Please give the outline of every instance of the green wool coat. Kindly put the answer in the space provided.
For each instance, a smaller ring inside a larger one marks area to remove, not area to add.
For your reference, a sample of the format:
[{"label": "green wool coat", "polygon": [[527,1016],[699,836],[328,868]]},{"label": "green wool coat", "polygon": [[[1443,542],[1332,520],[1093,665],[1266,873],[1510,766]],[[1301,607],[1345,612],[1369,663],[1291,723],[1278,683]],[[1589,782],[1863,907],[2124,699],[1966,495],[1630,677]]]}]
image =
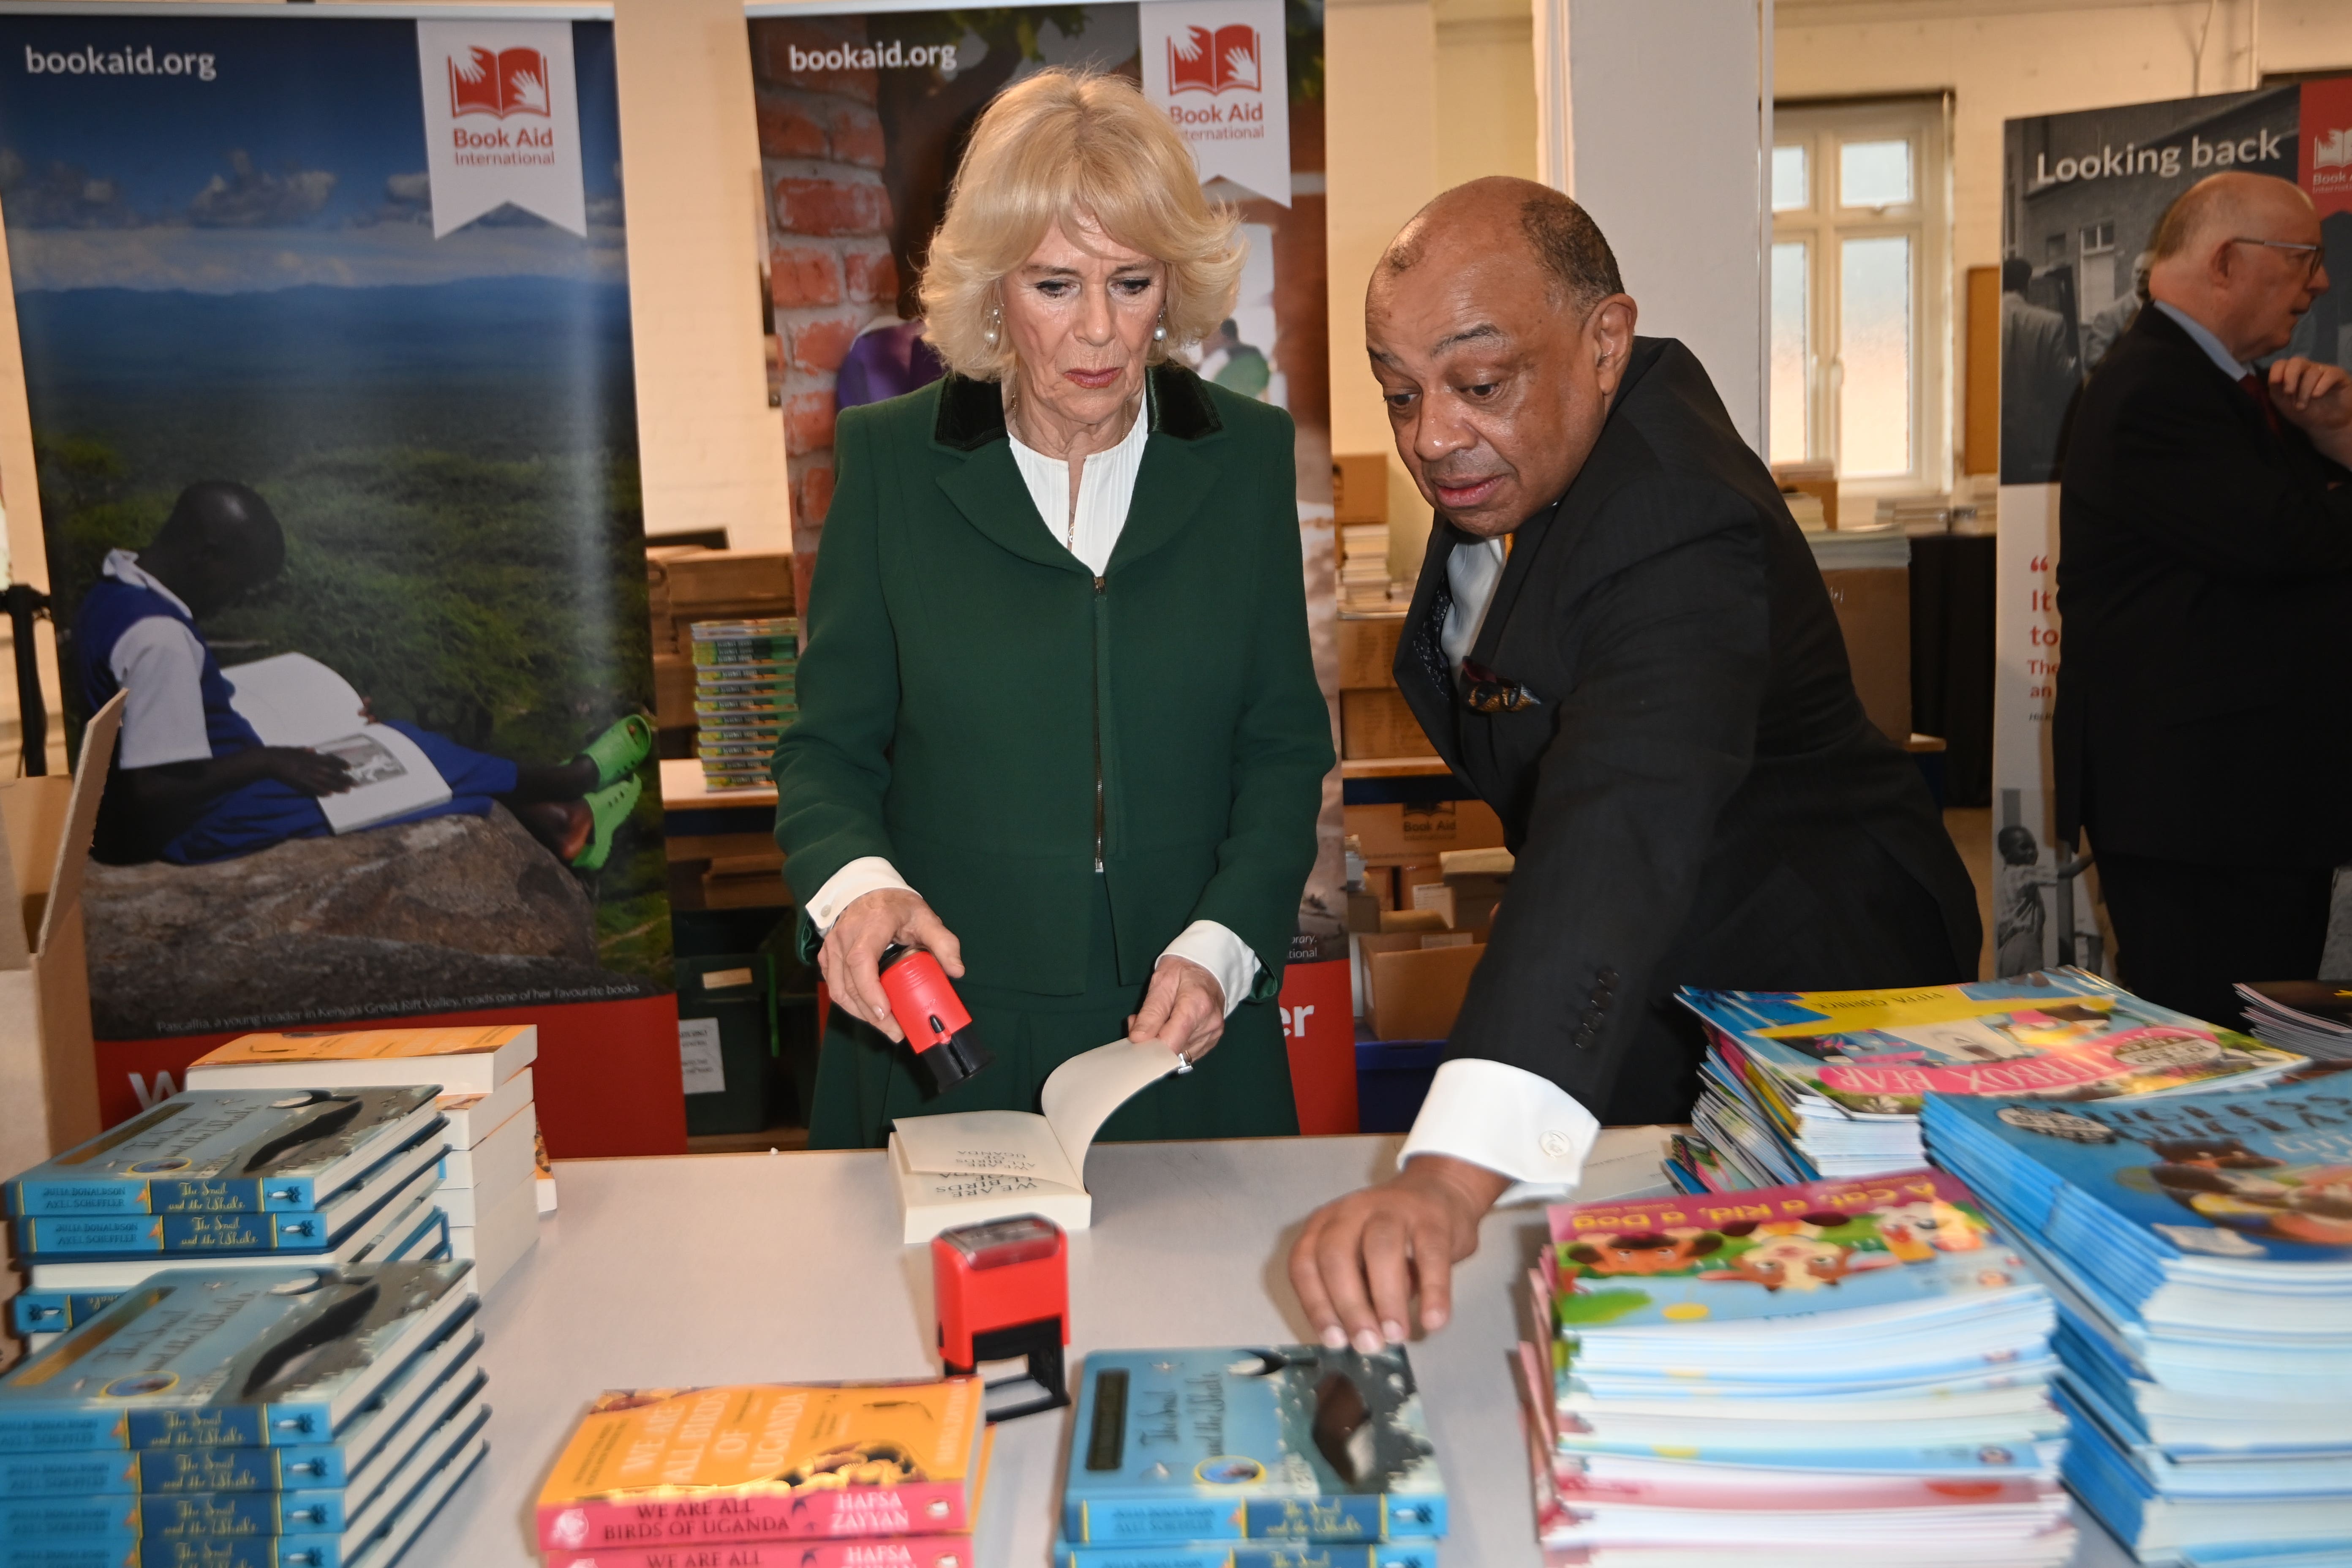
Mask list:
[{"label": "green wool coat", "polygon": [[836,428],[836,483],[812,588],[798,679],[799,714],[773,759],[785,876],[803,905],[851,859],[886,857],[961,939],[968,988],[1006,1004],[1102,995],[1109,964],[1120,986],[1141,986],[1166,944],[1194,920],[1215,920],[1241,936],[1261,961],[1254,1004],[1275,995],[1312,860],[1323,778],[1333,763],[1329,718],[1310,662],[1300,561],[1292,426],[1287,415],[1161,365],[1147,378],[1149,437],[1126,526],[1099,579],[1048,531],[1016,468],[997,385],[953,376],[906,396],[844,413]]}]

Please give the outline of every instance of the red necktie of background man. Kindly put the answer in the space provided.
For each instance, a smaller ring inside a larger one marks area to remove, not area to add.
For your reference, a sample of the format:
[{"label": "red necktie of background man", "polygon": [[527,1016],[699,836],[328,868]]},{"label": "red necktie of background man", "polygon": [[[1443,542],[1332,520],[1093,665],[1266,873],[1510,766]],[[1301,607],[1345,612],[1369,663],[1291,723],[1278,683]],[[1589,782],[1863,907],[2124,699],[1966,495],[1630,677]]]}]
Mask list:
[{"label": "red necktie of background man", "polygon": [[2282,433],[2281,420],[2270,395],[2266,374],[2258,369],[2249,372],[2241,378],[2239,384],[2259,407],[2267,425],[2274,435]]}]

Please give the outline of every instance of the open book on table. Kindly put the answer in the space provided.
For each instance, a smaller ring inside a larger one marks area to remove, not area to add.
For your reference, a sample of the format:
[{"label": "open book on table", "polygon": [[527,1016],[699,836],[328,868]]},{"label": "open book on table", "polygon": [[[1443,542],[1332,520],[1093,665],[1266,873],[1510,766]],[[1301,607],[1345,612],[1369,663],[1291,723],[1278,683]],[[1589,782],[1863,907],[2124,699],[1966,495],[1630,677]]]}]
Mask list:
[{"label": "open book on table", "polygon": [[1106,1119],[1134,1094],[1180,1068],[1181,1058],[1163,1045],[1120,1040],[1073,1057],[1050,1074],[1039,1095],[1044,1114],[992,1110],[896,1119],[888,1147],[902,1199],[905,1243],[921,1244],[947,1229],[1023,1215],[1038,1215],[1071,1231],[1090,1226],[1091,1200],[1082,1176],[1087,1151]]},{"label": "open book on table", "polygon": [[368,720],[361,696],[341,675],[317,660],[302,654],[285,654],[223,669],[232,687],[232,705],[268,745],[306,748],[341,759],[350,770],[352,788],[319,799],[329,826],[337,834],[355,831],[451,800],[451,787],[419,747],[401,731]]}]

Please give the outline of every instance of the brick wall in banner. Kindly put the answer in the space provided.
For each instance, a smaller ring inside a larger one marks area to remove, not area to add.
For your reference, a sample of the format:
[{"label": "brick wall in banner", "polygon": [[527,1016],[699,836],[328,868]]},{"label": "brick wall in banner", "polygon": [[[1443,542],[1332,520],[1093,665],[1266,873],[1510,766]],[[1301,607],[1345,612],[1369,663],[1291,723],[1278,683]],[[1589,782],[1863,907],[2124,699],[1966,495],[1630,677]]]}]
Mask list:
[{"label": "brick wall in banner", "polygon": [[833,454],[835,374],[857,332],[878,313],[892,313],[899,285],[889,241],[893,206],[881,177],[887,152],[874,69],[792,69],[793,50],[806,59],[867,38],[863,17],[763,20],[754,30],[756,104],[765,185],[772,210],[771,284],[783,362],[783,415],[793,510],[793,548],[804,564],[814,556],[834,489]]}]

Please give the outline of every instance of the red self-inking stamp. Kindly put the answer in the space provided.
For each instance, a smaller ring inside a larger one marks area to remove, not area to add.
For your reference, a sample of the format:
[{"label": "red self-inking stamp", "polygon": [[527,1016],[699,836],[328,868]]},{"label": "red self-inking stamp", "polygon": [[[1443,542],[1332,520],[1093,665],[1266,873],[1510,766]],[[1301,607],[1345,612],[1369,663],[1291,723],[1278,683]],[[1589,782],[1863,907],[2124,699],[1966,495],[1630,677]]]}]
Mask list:
[{"label": "red self-inking stamp", "polygon": [[1069,1405],[1063,1350],[1069,1341],[1066,1241],[1062,1228],[1039,1216],[1024,1216],[944,1231],[932,1240],[939,1341],[947,1373],[970,1375],[981,1363],[1024,1359],[1027,1373],[988,1383],[991,1392],[1029,1381],[1043,1391],[1042,1396],[986,1412],[991,1423]]},{"label": "red self-inking stamp", "polygon": [[993,1059],[937,959],[928,952],[895,942],[886,949],[878,962],[879,975],[894,1015],[919,1060],[927,1069],[936,1094],[989,1067]]}]

